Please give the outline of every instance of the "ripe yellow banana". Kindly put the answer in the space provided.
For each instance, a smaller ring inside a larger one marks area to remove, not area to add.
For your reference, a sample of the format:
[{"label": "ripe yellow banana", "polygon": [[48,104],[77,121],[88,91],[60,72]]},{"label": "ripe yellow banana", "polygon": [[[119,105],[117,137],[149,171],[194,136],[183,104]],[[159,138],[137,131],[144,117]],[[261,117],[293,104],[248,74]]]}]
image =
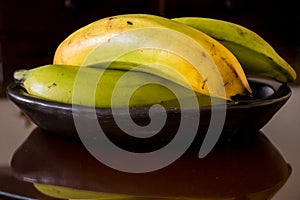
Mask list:
[{"label": "ripe yellow banana", "polygon": [[[226,99],[230,100],[233,96],[240,95],[246,95],[252,92],[243,70],[238,61],[232,53],[220,43],[206,34],[187,26],[169,19],[153,15],[139,14],[129,14],[104,18],[87,25],[76,31],[66,38],[58,47],[54,56],[53,64],[73,65],[80,66],[91,65],[103,62],[114,60],[129,62],[135,62],[141,64],[138,70],[159,76],[177,83],[183,86],[190,86],[195,91],[207,95]],[[132,66],[127,66],[121,70],[130,70]]]},{"label": "ripe yellow banana", "polygon": [[247,28],[240,25],[234,23],[216,19],[196,17],[183,17],[181,18],[175,18],[172,20],[188,25],[209,35],[214,38],[220,42],[230,50],[238,59],[244,69],[245,73],[255,75],[269,77],[284,83],[294,81],[296,78],[296,73],[292,67],[279,55],[269,43],[260,36],[251,30]]},{"label": "ripe yellow banana", "polygon": [[[213,104],[227,103],[224,100],[216,98],[212,99],[208,96],[200,94],[195,94],[195,92],[165,79],[143,72],[108,69],[103,68],[100,65],[81,68],[76,66],[64,65],[46,65],[26,70],[19,70],[14,73],[14,78],[29,94],[40,98],[62,103],[101,107],[146,107],[155,104],[160,104],[166,107],[179,107],[178,101],[190,101],[195,96],[196,104],[192,102],[191,106],[198,104],[200,106],[207,106]],[[136,64],[120,62],[109,63],[113,65],[130,65],[134,66]],[[117,68],[117,66],[112,66],[112,68]]]}]

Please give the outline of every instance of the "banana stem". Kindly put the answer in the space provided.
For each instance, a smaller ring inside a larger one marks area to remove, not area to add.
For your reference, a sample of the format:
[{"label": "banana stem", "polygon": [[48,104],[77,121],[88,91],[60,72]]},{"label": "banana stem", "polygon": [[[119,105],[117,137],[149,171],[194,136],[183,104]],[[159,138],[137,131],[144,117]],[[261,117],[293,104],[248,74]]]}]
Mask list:
[{"label": "banana stem", "polygon": [[28,70],[22,69],[15,71],[13,75],[14,79],[14,81],[18,84],[23,84],[23,83],[26,79],[26,78],[28,75]]}]

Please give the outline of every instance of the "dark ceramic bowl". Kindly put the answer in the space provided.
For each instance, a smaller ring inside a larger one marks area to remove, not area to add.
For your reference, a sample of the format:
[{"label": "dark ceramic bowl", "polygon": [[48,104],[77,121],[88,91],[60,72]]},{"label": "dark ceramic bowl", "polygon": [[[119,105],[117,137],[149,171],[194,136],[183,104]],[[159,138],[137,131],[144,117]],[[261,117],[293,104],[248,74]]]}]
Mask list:
[{"label": "dark ceramic bowl", "polygon": [[[128,135],[123,133],[116,124],[109,108],[97,108],[92,110],[88,107],[82,107],[78,110],[74,110],[71,105],[43,100],[26,94],[22,88],[14,83],[11,83],[7,89],[8,98],[15,103],[37,126],[50,132],[70,137],[77,137],[76,127],[74,123],[73,114],[84,116],[87,120],[91,116],[91,112],[95,112],[98,120],[104,132],[112,138],[119,140],[124,140]],[[286,84],[282,84],[275,81],[257,78],[248,79],[253,92],[253,98],[250,100],[243,100],[236,104],[227,105],[226,110],[226,117],[223,128],[223,135],[229,135],[248,132],[253,133],[261,129],[286,102],[291,95],[291,90]],[[160,133],[150,138],[155,140],[159,137],[169,141],[174,135],[178,129],[180,122],[181,109],[177,108],[166,108],[167,118],[166,122]],[[198,134],[205,134],[210,124],[212,107],[200,107],[200,121],[198,130]],[[137,124],[144,125],[150,121],[148,108],[131,108],[130,113],[132,118]],[[217,105],[213,107],[218,112],[223,112],[224,106]],[[152,117],[161,115],[162,110],[152,111]],[[132,141],[137,138],[131,137]],[[193,117],[191,113],[191,118]]]}]

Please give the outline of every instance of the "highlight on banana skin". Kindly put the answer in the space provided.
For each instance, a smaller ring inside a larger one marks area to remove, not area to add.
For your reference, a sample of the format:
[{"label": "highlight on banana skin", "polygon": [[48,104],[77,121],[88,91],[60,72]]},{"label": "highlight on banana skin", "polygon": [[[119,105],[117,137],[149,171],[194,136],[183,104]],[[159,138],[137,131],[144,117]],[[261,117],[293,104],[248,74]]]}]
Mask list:
[{"label": "highlight on banana skin", "polygon": [[[208,106],[220,103],[235,103],[241,98],[251,98],[252,92],[247,77],[252,75],[268,79],[272,79],[287,85],[296,79],[296,72],[275,50],[271,45],[260,36],[246,27],[222,20],[197,17],[185,17],[170,19],[164,17],[146,14],[125,14],[100,19],[84,26],[72,33],[59,44],[54,55],[53,62],[26,70],[19,70],[14,73],[15,82],[23,88],[28,95],[52,101],[68,104],[74,103],[88,106],[105,107],[143,107],[155,104],[162,104],[168,107],[177,107],[176,96],[170,88],[186,99],[196,96],[200,106]],[[73,96],[75,84],[82,93],[75,103]],[[111,99],[116,90],[120,96],[112,105]],[[136,89],[129,101],[121,96],[128,96],[127,92]],[[91,100],[91,94],[95,94],[95,99]],[[155,35],[153,31],[159,31],[159,35]]]}]

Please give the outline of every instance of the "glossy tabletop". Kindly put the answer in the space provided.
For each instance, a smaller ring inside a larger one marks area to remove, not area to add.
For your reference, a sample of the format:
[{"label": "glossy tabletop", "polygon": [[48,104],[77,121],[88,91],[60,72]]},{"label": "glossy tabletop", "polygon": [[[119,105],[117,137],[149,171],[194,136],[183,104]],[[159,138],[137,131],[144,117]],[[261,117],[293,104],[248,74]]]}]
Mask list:
[{"label": "glossy tabletop", "polygon": [[197,153],[198,145],[191,146],[186,153],[173,163],[166,167],[149,173],[127,173],[110,168],[97,160],[88,152],[79,140],[66,138],[35,128],[21,145],[14,152],[11,163],[12,176],[21,182],[54,185],[81,190],[137,197],[154,198],[167,198],[172,199],[180,197],[184,199],[190,198],[197,199],[232,199],[237,198],[266,199],[275,194],[284,184],[292,172],[292,168],[276,148],[265,136],[262,132],[254,133],[229,139],[220,140],[213,150],[204,158],[199,158]]}]

